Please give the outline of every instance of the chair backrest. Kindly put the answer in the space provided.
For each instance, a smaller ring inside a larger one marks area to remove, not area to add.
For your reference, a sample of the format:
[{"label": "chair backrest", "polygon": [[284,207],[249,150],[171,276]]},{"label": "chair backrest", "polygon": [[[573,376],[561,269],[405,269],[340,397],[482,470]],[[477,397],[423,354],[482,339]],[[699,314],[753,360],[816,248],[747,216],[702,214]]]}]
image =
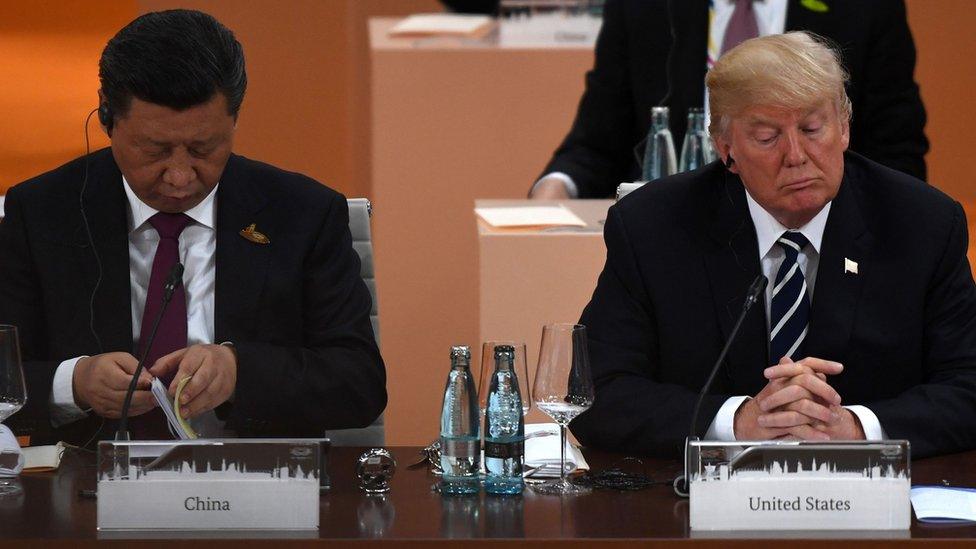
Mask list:
[{"label": "chair backrest", "polygon": [[[373,249],[371,237],[370,219],[372,212],[371,204],[367,198],[352,198],[348,200],[349,218],[349,226],[353,242],[353,246],[361,260],[361,275],[370,293],[372,300],[372,306],[370,317],[377,345],[381,344],[378,317],[378,302],[376,292],[373,263]],[[370,426],[364,428],[331,430],[325,434],[335,446],[383,446],[385,442],[385,431],[382,413]]]}]

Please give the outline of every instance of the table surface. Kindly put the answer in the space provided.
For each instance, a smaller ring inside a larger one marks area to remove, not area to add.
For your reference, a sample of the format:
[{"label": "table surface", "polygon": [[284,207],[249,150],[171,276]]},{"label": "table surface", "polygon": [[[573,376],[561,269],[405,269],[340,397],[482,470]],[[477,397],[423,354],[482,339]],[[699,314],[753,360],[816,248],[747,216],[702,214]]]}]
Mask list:
[{"label": "table surface", "polygon": [[[544,544],[559,541],[569,545],[589,545],[595,542],[628,545],[654,540],[714,546],[782,544],[784,533],[745,533],[741,539],[701,539],[690,534],[688,524],[688,501],[674,496],[669,482],[634,492],[595,491],[587,495],[572,497],[542,496],[527,490],[524,495],[513,497],[443,497],[430,490],[436,479],[423,468],[407,468],[419,454],[416,447],[391,447],[399,465],[391,490],[386,496],[368,496],[359,490],[353,475],[354,461],[362,449],[332,448],[329,468],[334,487],[321,498],[320,530],[313,540],[288,540],[297,544],[317,543],[327,539],[332,545],[364,539],[386,540],[395,545],[466,540],[488,546],[499,539],[521,539]],[[61,545],[84,546],[100,542],[96,526],[96,500],[81,497],[78,490],[95,488],[94,456],[69,449],[58,472],[21,474],[22,494],[0,498],[0,546],[15,540],[28,540],[48,547]],[[976,475],[973,471],[976,451],[913,462],[913,484],[949,483],[970,486],[976,485]],[[901,533],[902,540],[883,539],[863,540],[858,543],[881,546],[901,541],[937,541],[969,543],[976,537],[976,525],[925,525],[913,524],[909,535]],[[680,471],[677,461],[646,460],[642,464],[653,479],[667,481]],[[588,451],[586,457],[595,471],[616,464],[622,457]],[[798,546],[824,541],[808,534],[790,542]],[[219,544],[231,541],[191,540],[191,544]]]}]

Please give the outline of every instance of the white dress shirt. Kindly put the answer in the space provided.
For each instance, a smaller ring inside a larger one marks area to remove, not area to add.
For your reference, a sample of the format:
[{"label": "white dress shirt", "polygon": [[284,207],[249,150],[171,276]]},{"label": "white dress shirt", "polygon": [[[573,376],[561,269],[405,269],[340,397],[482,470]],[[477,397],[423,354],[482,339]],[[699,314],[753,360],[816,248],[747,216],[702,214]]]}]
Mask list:
[{"label": "white dress shirt", "polygon": [[[709,34],[707,46],[707,68],[711,68],[719,55],[723,38],[735,6],[735,0],[712,0],[709,13]],[[754,0],[753,9],[757,22],[758,31],[760,36],[784,33],[788,0]],[[572,177],[563,172],[552,172],[547,174],[533,185],[533,192],[543,178],[554,178],[560,180],[564,185],[568,194],[571,198],[578,198],[579,194],[578,188]],[[704,106],[706,118],[704,127],[708,128],[708,96],[706,87]]]},{"label": "white dress shirt", "polygon": [[[187,303],[187,345],[214,342],[214,301],[216,234],[216,192],[218,184],[200,204],[185,212],[192,220],[181,233],[179,239],[179,257],[184,266],[184,287]],[[153,261],[160,236],[147,220],[159,211],[139,200],[123,176],[123,187],[127,197],[128,243],[130,274],[130,297],[133,341],[138,350],[143,313]],[[55,373],[50,402],[53,425],[58,426],[86,417],[86,412],[79,408],[74,400],[72,385],[74,367],[81,356],[61,362]],[[221,428],[212,411],[191,420],[191,425],[201,434],[217,434],[212,430]]]},{"label": "white dress shirt", "polygon": [[[785,253],[776,243],[779,238],[788,228],[781,224],[746,192],[748,207],[756,232],[762,274],[770,281],[774,281],[777,272],[785,257]],[[797,230],[811,243],[798,253],[797,262],[806,279],[808,296],[812,303],[819,262],[820,251],[825,227],[832,204],[828,203],[812,220]],[[705,438],[711,440],[734,441],[734,417],[737,410],[750,397],[744,396],[737,396],[728,398],[719,410],[708,429]],[[886,438],[877,416],[867,407],[859,405],[844,406],[856,415],[861,424],[867,440],[881,440]],[[768,333],[773,284],[767,284],[765,294],[765,307]]]}]

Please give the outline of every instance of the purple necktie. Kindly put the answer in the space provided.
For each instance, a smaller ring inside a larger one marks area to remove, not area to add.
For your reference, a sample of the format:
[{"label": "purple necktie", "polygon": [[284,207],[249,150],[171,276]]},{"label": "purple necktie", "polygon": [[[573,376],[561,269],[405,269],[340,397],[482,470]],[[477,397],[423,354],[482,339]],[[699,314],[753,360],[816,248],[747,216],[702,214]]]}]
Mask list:
[{"label": "purple necktie", "polygon": [[753,0],[736,0],[736,4],[733,13],[725,31],[722,44],[721,53],[722,55],[744,41],[758,36],[758,28],[753,8]]},{"label": "purple necktie", "polygon": [[[141,326],[140,334],[139,357],[143,354],[151,334],[152,328],[162,304],[165,283],[171,270],[179,261],[179,236],[192,219],[183,213],[171,213],[159,212],[148,220],[158,233],[160,238],[153,262]],[[174,291],[170,302],[160,320],[156,335],[145,361],[145,369],[151,368],[158,358],[185,347],[187,343],[187,308],[184,288],[181,283]],[[164,415],[158,407],[149,412],[131,419],[133,439],[171,439]],[[170,375],[160,380],[168,387],[174,376]]]}]

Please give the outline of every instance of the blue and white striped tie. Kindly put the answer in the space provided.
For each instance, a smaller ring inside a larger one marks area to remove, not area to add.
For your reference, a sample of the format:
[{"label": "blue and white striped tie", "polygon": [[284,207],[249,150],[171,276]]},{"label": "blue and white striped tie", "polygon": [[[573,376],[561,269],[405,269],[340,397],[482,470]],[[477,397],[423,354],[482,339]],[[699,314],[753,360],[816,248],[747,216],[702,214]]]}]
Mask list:
[{"label": "blue and white striped tie", "polygon": [[776,243],[784,249],[785,257],[775,278],[770,311],[770,360],[775,363],[785,356],[795,360],[800,360],[799,351],[807,333],[810,306],[805,277],[797,261],[798,253],[810,242],[799,232],[786,230]]}]

